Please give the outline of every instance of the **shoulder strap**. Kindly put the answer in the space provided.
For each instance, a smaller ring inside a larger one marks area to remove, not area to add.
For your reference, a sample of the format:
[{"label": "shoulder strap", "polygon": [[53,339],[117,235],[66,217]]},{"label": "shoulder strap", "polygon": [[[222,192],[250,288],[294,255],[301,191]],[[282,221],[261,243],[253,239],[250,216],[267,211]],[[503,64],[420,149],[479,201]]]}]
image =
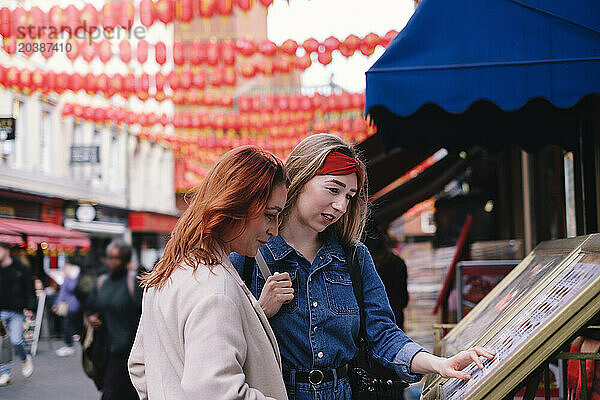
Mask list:
[{"label": "shoulder strap", "polygon": [[246,285],[246,287],[250,289],[251,288],[253,269],[254,271],[254,265],[255,259],[251,257],[245,256],[244,259],[244,263],[241,276],[242,279]]},{"label": "shoulder strap", "polygon": [[363,282],[361,270],[356,255],[357,246],[352,246],[351,248],[345,250],[346,257],[353,288],[353,291],[359,307],[360,321],[359,341],[366,343],[367,341],[366,327],[364,305]]},{"label": "shoulder strap", "polygon": [[96,289],[99,290],[100,290],[104,283],[108,277],[108,273],[106,273],[99,276],[96,282]]},{"label": "shoulder strap", "polygon": [[135,294],[135,286],[136,276],[137,274],[135,270],[128,270],[127,273],[128,274],[127,279],[127,285],[129,294],[131,298],[134,303],[136,301]]}]

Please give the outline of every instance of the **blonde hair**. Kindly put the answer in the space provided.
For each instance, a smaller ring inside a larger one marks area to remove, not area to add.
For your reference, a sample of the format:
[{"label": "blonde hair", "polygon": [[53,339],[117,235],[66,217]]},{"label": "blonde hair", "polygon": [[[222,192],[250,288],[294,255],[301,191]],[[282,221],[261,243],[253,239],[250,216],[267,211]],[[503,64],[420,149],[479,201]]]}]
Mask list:
[{"label": "blonde hair", "polygon": [[356,150],[342,139],[335,135],[322,133],[310,136],[301,141],[291,152],[285,164],[289,182],[287,201],[281,216],[281,225],[284,226],[289,218],[290,212],[296,204],[299,196],[307,182],[314,177],[324,163],[327,156],[333,152],[339,152],[356,159],[359,163],[363,179],[357,193],[350,202],[347,211],[337,222],[327,229],[332,229],[343,247],[350,248],[355,241],[360,240],[365,226],[367,211],[368,188],[366,167],[359,158]]}]

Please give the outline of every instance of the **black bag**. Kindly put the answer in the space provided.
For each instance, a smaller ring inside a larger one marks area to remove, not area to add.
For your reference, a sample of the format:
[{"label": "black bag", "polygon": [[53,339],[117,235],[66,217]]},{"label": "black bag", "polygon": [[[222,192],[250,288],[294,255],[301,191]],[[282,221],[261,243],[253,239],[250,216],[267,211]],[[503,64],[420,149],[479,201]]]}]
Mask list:
[{"label": "black bag", "polygon": [[358,349],[358,353],[354,359],[350,361],[348,374],[351,387],[353,400],[383,400],[402,399],[404,389],[409,385],[403,381],[399,380],[397,373],[393,370],[385,367],[369,356],[365,317],[362,274],[356,258],[356,246],[350,251],[346,251],[346,257],[348,261],[349,270],[352,282],[354,294],[358,303],[360,315],[360,326],[359,337],[357,345]]},{"label": "black bag", "polygon": [[93,380],[95,385],[100,392],[102,390],[106,365],[110,352],[110,342],[108,333],[103,326],[94,330],[92,326],[85,320],[81,337],[82,351],[82,363],[83,369],[86,375]]}]

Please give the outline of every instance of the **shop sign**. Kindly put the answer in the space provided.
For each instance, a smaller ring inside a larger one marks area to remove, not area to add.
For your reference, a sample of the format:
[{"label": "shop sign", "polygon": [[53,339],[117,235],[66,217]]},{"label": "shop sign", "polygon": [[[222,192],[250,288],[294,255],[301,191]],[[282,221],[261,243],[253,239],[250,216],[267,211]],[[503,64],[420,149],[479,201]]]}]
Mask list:
[{"label": "shop sign", "polygon": [[70,150],[70,164],[96,164],[100,163],[100,146],[71,146]]},{"label": "shop sign", "polygon": [[7,118],[0,118],[0,141],[15,140],[15,118],[9,117]]}]

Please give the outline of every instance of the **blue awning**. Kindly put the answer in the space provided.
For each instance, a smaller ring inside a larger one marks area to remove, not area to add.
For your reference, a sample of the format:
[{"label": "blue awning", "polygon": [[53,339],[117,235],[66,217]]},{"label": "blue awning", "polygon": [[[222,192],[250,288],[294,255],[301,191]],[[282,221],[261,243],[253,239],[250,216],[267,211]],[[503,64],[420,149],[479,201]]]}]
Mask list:
[{"label": "blue awning", "polygon": [[366,73],[366,109],[368,114],[374,106],[383,106],[400,118],[410,116],[426,104],[432,104],[449,113],[462,113],[478,100],[492,103],[505,112],[518,110],[532,99],[541,98],[559,108],[571,107],[588,94],[600,93],[600,0],[422,0],[406,27],[399,33],[385,52]]}]

